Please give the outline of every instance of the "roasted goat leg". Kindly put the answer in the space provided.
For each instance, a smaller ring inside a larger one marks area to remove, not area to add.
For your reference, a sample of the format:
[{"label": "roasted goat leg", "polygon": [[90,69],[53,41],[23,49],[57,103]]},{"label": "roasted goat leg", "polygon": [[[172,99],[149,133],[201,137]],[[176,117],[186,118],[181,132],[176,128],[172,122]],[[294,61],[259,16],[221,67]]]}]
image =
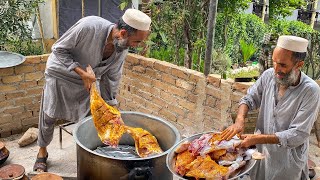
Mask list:
[{"label": "roasted goat leg", "polygon": [[126,131],[126,127],[124,124],[123,120],[121,119],[120,112],[115,108],[107,104],[100,95],[97,89],[96,84],[97,83],[93,83],[90,90],[90,108],[96,130],[97,128],[98,135],[100,139],[104,144],[109,145],[113,147],[117,146],[122,136]]},{"label": "roasted goat leg", "polygon": [[135,142],[135,144],[136,150],[139,156],[143,158],[146,157],[153,156],[151,155],[159,154],[163,152],[158,143],[156,138],[151,134],[147,131],[141,128],[128,127],[128,125],[126,128],[128,133],[132,136]]}]

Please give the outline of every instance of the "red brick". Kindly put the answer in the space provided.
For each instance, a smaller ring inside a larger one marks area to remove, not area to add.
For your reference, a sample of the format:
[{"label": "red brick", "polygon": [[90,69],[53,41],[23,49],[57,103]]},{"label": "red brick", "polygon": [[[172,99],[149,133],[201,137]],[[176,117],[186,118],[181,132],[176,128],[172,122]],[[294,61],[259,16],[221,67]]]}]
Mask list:
[{"label": "red brick", "polygon": [[21,105],[26,104],[24,105],[31,104],[33,103],[33,99],[35,98],[29,97],[23,97],[25,98],[21,98],[15,99],[15,104],[20,106]]},{"label": "red brick", "polygon": [[172,70],[172,75],[183,79],[186,80],[188,80],[189,74],[185,68],[183,67],[173,67]]},{"label": "red brick", "polygon": [[30,64],[37,64],[41,62],[41,56],[27,56],[26,59],[27,60],[23,63]]},{"label": "red brick", "polygon": [[140,64],[144,67],[148,67],[153,68],[153,66],[156,60],[154,59],[148,58],[144,58],[140,60]]},{"label": "red brick", "polygon": [[210,74],[209,76],[208,74],[207,80],[209,84],[219,88],[221,83],[221,75],[214,74]]},{"label": "red brick", "polygon": [[31,118],[32,116],[32,112],[30,111],[24,111],[26,112],[22,112],[13,114],[13,119],[18,120],[26,119],[27,118]]},{"label": "red brick", "polygon": [[178,102],[178,104],[182,107],[187,109],[191,111],[194,111],[196,107],[196,105],[195,104],[184,99],[179,99]]},{"label": "red brick", "polygon": [[154,69],[157,70],[162,71],[160,72],[165,72],[170,74],[171,72],[171,70],[172,64],[164,61],[155,61],[154,65]]},{"label": "red brick", "polygon": [[132,98],[134,102],[135,103],[139,105],[140,106],[145,106],[146,102],[147,101],[143,98],[137,95],[134,95],[133,93]]},{"label": "red brick", "polygon": [[25,126],[29,126],[27,125],[33,126],[39,123],[39,117],[31,117],[21,120],[22,125]]},{"label": "red brick", "polygon": [[141,73],[145,73],[146,71],[146,69],[144,67],[140,66],[133,66],[133,69],[131,70]]},{"label": "red brick", "polygon": [[33,73],[29,73],[25,74],[25,80],[27,81],[31,81],[36,80],[37,81],[43,78],[44,77],[44,73],[42,72],[35,72]]},{"label": "red brick", "polygon": [[247,83],[243,82],[239,83],[240,82],[236,82],[232,85],[232,89],[238,91],[243,92],[241,93],[246,93],[249,87],[253,85],[253,82],[249,82]]},{"label": "red brick", "polygon": [[205,103],[206,106],[211,106],[209,107],[215,108],[216,103],[217,99],[211,96],[207,96]]},{"label": "red brick", "polygon": [[6,83],[10,83],[21,82],[23,79],[22,75],[17,75],[13,76],[8,76],[2,77],[2,82],[8,84]]},{"label": "red brick", "polygon": [[14,92],[6,93],[6,95],[5,95],[7,100],[9,100],[22,97],[26,94],[25,93],[24,91],[18,91]]},{"label": "red brick", "polygon": [[36,87],[37,86],[37,82],[35,81],[31,81],[27,82],[22,82],[18,85],[18,89],[27,89],[32,87]]},{"label": "red brick", "polygon": [[4,100],[6,101],[0,101],[0,108],[8,107],[13,105],[14,104],[13,101],[9,100]]},{"label": "red brick", "polygon": [[45,79],[44,78],[42,79],[37,81],[37,85],[43,87],[45,83]]},{"label": "red brick", "polygon": [[0,101],[4,101],[6,97],[5,94],[0,94]]},{"label": "red brick", "polygon": [[191,73],[190,74],[189,80],[192,82],[196,83],[200,81],[201,80],[206,78],[204,74],[200,72],[196,71],[195,71]]},{"label": "red brick", "polygon": [[171,112],[178,115],[183,116],[185,116],[187,112],[188,111],[183,109],[183,108],[176,104],[177,105],[169,104],[168,105],[167,109]]},{"label": "red brick", "polygon": [[159,113],[160,115],[164,116],[165,121],[166,120],[173,121],[173,122],[177,121],[177,116],[175,115],[171,112],[166,109],[164,109],[164,108],[160,110]]},{"label": "red brick", "polygon": [[12,115],[11,114],[7,114],[1,113],[0,116],[0,125],[3,124],[4,124],[12,122]]},{"label": "red brick", "polygon": [[139,96],[147,100],[151,100],[153,95],[150,93],[146,92],[142,90],[139,90],[137,94]]},{"label": "red brick", "polygon": [[51,54],[44,54],[40,56],[41,58],[41,62],[42,62],[46,63],[48,58],[50,55]]},{"label": "red brick", "polygon": [[215,108],[212,108],[208,106],[205,106],[204,108],[204,112],[203,112],[204,114],[209,116],[213,118],[220,119],[221,119],[221,112],[216,110]]},{"label": "red brick", "polygon": [[45,63],[41,63],[36,65],[35,64],[35,69],[38,71],[43,71],[44,73],[46,66],[46,64]]},{"label": "red brick", "polygon": [[14,107],[9,107],[4,110],[4,113],[8,114],[12,114],[15,115],[13,114],[24,112],[24,106],[18,106]]},{"label": "red brick", "polygon": [[161,79],[161,72],[157,71],[156,70],[147,68],[146,70],[146,74],[145,75],[150,77],[151,78],[157,79]]},{"label": "red brick", "polygon": [[15,74],[21,74],[25,73],[34,72],[34,68],[35,70],[34,66],[29,66],[31,65],[27,66],[17,66],[13,69],[15,69]]},{"label": "red brick", "polygon": [[142,74],[141,74],[134,72],[128,72],[127,75],[127,77],[137,80],[142,83],[151,84],[152,81],[153,80],[148,77]]},{"label": "red brick", "polygon": [[0,68],[0,76],[2,76],[13,75],[14,73],[14,68],[12,67],[8,68]]},{"label": "red brick", "polygon": [[176,80],[172,75],[163,73],[162,75],[162,79],[161,77],[162,81],[163,81],[170,84],[175,85],[176,81]]},{"label": "red brick", "polygon": [[154,112],[158,112],[161,108],[162,110],[162,107],[156,104],[155,104],[151,101],[147,101],[146,104],[146,108]]},{"label": "red brick", "polygon": [[172,93],[167,92],[163,91],[160,92],[160,97],[169,104],[173,104],[176,105],[177,103],[177,97],[174,97]]},{"label": "red brick", "polygon": [[39,88],[35,88],[26,90],[26,94],[27,96],[32,95],[39,95],[40,94],[41,96],[43,89],[42,87],[37,87]]},{"label": "red brick", "polygon": [[205,90],[207,95],[210,95],[216,98],[221,99],[222,93],[224,92],[220,91],[222,90],[213,86],[207,85]]},{"label": "red brick", "polygon": [[154,97],[156,96],[152,97],[152,102],[154,102],[154,104],[155,104],[162,107],[167,107],[168,105],[168,103],[162,99],[158,97]]},{"label": "red brick", "polygon": [[127,62],[133,65],[137,65],[141,63],[140,62],[139,58],[141,58],[141,56],[134,54],[129,53],[126,58],[126,62]]},{"label": "red brick", "polygon": [[188,93],[187,98],[190,102],[195,103],[196,103],[199,97],[199,95],[195,95],[191,93]]},{"label": "red brick", "polygon": [[189,91],[193,90],[195,86],[190,83],[186,81],[181,79],[177,79],[176,82],[176,86],[179,87],[180,87]]},{"label": "red brick", "polygon": [[172,86],[168,86],[168,92],[169,92],[176,95],[180,97],[184,97],[183,98],[187,97],[187,92],[184,90],[183,89]]}]

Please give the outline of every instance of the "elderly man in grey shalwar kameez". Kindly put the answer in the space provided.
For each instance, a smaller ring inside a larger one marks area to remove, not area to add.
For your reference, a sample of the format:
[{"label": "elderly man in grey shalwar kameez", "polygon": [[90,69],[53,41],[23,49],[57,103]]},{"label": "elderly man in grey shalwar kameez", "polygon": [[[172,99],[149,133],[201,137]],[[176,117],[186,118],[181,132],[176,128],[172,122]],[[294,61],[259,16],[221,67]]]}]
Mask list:
[{"label": "elderly man in grey shalwar kameez", "polygon": [[294,36],[280,36],[276,47],[273,53],[273,61],[274,67],[265,71],[253,86],[249,88],[247,95],[242,98],[240,102],[238,113],[235,123],[223,131],[222,135],[224,139],[229,139],[237,133],[243,133],[244,127],[244,120],[249,110],[260,108],[256,126],[256,130],[260,130],[262,134],[252,134],[242,135],[243,140],[239,147],[248,147],[253,145],[257,145],[258,150],[266,155],[265,159],[258,161],[250,173],[251,180],[304,180],[309,179],[307,163],[308,158],[309,138],[310,133],[317,116],[320,106],[320,89],[317,83],[302,72],[300,70],[303,65],[306,54],[308,43],[306,39]]},{"label": "elderly man in grey shalwar kameez", "polygon": [[[100,88],[101,94],[108,104],[113,105],[117,104],[116,96],[119,83],[125,58],[128,52],[128,47],[136,47],[148,37],[151,21],[150,17],[138,10],[132,9],[128,9],[116,25],[102,18],[94,16],[85,17],[81,19],[74,25],[53,45],[52,52],[47,62],[45,73],[46,81],[41,106],[39,122],[39,133],[38,144],[40,147],[35,165],[33,170],[41,172],[47,170],[47,166],[46,162],[48,155],[47,148],[53,137],[54,124],[58,118],[76,122],[88,115],[89,109],[89,90],[92,83],[96,80]],[[85,70],[88,66],[92,67],[95,73],[95,77]]]}]

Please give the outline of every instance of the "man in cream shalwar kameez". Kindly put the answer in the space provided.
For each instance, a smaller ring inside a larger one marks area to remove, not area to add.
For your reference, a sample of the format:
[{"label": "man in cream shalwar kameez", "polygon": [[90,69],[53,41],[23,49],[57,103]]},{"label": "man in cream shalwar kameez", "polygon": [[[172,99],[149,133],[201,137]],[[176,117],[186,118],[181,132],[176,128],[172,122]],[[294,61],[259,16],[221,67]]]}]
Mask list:
[{"label": "man in cream shalwar kameez", "polygon": [[251,180],[304,180],[309,179],[307,163],[308,159],[309,137],[312,127],[317,117],[320,105],[320,89],[317,83],[299,70],[303,64],[303,60],[306,54],[308,43],[306,39],[293,36],[280,36],[276,47],[273,54],[274,67],[265,71],[253,86],[249,88],[247,95],[242,98],[240,102],[237,118],[235,123],[223,131],[224,138],[228,139],[235,134],[243,132],[244,120],[249,110],[259,109],[259,115],[257,120],[256,129],[261,131],[261,134],[249,135],[243,135],[244,140],[240,146],[245,147],[256,145],[258,150],[266,155],[265,159],[258,160],[256,164],[250,173]]}]

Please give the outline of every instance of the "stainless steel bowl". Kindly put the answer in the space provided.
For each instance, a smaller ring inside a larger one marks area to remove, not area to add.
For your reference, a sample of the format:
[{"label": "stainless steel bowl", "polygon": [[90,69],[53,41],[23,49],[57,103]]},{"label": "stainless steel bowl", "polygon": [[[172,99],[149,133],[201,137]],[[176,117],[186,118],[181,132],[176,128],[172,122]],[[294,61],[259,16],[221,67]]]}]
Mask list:
[{"label": "stainless steel bowl", "polygon": [[[185,143],[190,142],[200,137],[201,135],[209,133],[216,133],[216,131],[208,131],[210,132],[205,132],[193,135],[193,136],[186,138],[182,140],[174,146],[172,147],[170,152],[168,154],[166,160],[166,164],[168,168],[171,172],[173,174],[177,177],[182,180],[187,180],[180,175],[176,173],[174,169],[177,153],[175,153],[176,149],[182,144]],[[256,160],[252,159],[248,161],[247,161],[246,165],[240,169],[241,170],[234,175],[230,177],[229,176],[229,180],[233,180],[238,178],[244,175],[252,169],[256,162]]]}]

